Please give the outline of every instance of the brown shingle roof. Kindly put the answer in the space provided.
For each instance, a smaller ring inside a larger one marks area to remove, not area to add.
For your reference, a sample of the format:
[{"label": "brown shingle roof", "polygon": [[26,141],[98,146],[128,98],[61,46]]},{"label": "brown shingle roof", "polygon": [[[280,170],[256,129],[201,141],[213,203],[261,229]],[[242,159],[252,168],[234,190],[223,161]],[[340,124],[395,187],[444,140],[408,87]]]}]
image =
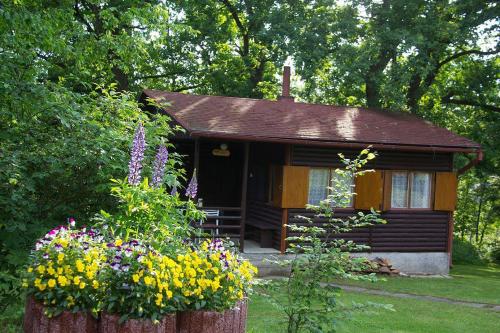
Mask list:
[{"label": "brown shingle roof", "polygon": [[193,136],[231,138],[256,141],[277,141],[315,144],[341,145],[370,144],[381,147],[385,146],[427,149],[431,150],[472,151],[480,148],[479,144],[409,114],[366,108],[297,103],[290,100],[273,101],[245,98],[184,94],[145,89],[144,94],[160,103],[167,102],[171,105],[163,106],[164,110]]}]

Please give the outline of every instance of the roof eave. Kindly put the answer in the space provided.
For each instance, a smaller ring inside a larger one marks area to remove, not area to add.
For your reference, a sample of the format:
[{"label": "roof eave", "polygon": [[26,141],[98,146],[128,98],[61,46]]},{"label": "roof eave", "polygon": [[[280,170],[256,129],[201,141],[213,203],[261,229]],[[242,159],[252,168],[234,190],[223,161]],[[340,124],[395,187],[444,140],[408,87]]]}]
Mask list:
[{"label": "roof eave", "polygon": [[192,130],[185,129],[192,137],[225,139],[229,139],[239,141],[268,142],[318,146],[332,147],[353,148],[360,148],[362,149],[370,146],[376,149],[406,151],[414,151],[462,153],[475,153],[481,150],[481,146],[473,147],[449,146],[421,145],[401,144],[373,142],[335,141],[331,141],[308,139],[298,139],[273,137],[253,136],[229,134],[226,133]]}]

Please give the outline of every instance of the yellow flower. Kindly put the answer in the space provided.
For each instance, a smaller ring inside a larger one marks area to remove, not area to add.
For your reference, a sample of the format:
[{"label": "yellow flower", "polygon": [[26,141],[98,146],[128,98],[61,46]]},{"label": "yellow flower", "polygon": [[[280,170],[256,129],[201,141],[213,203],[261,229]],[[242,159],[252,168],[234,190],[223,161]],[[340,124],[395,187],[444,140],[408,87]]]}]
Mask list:
[{"label": "yellow flower", "polygon": [[150,285],[153,283],[153,279],[151,277],[147,276],[145,276],[144,279],[144,283],[149,286]]},{"label": "yellow flower", "polygon": [[95,289],[99,288],[99,282],[97,280],[93,280],[93,284],[92,282],[93,286],[94,290]]},{"label": "yellow flower", "polygon": [[121,246],[123,243],[124,242],[120,239],[117,239],[115,242],[115,246]]},{"label": "yellow flower", "polygon": [[60,243],[63,247],[67,247],[69,242],[68,241],[67,239],[60,239]]},{"label": "yellow flower", "polygon": [[63,261],[61,260],[63,260],[65,256],[64,253],[59,253],[57,259],[59,263]]},{"label": "yellow flower", "polygon": [[85,268],[85,266],[83,262],[79,259],[77,259],[75,264],[78,272],[83,272]]},{"label": "yellow flower", "polygon": [[40,284],[38,287],[38,288],[40,291],[44,291],[46,289],[46,285],[44,284]]},{"label": "yellow flower", "polygon": [[41,274],[44,274],[45,270],[45,266],[41,265],[37,267],[37,271]]},{"label": "yellow flower", "polygon": [[26,279],[23,279],[22,287],[27,288],[29,285]]},{"label": "yellow flower", "polygon": [[166,292],[168,300],[169,299],[173,297],[173,295],[172,291],[168,290]]},{"label": "yellow flower", "polygon": [[173,282],[175,287],[180,288],[182,288],[183,285],[181,281],[176,278],[174,278]]},{"label": "yellow flower", "polygon": [[56,283],[56,280],[54,279],[49,279],[47,285],[48,283],[49,288],[51,288],[55,287]]},{"label": "yellow flower", "polygon": [[73,280],[73,282],[75,285],[79,285],[81,281],[80,282],[80,278],[79,276],[75,276]]},{"label": "yellow flower", "polygon": [[212,289],[214,292],[218,290],[220,287],[220,282],[217,280],[216,280],[212,282]]},{"label": "yellow flower", "polygon": [[157,297],[155,302],[157,306],[160,306],[163,298],[163,295],[160,293],[159,293],[156,295]]},{"label": "yellow flower", "polygon": [[138,283],[140,278],[138,274],[134,274],[133,273],[132,278],[135,283]]},{"label": "yellow flower", "polygon": [[80,290],[81,289],[84,289],[86,285],[86,283],[85,282],[81,282],[79,285]]},{"label": "yellow flower", "polygon": [[229,280],[234,280],[235,277],[233,273],[231,271],[227,276]]},{"label": "yellow flower", "polygon": [[30,273],[33,271],[33,267],[28,267],[27,271]]},{"label": "yellow flower", "polygon": [[56,271],[55,270],[51,265],[47,270],[48,274],[53,275],[55,275]]},{"label": "yellow flower", "polygon": [[57,281],[61,287],[63,287],[68,284],[68,280],[64,275],[60,275],[57,277]]}]

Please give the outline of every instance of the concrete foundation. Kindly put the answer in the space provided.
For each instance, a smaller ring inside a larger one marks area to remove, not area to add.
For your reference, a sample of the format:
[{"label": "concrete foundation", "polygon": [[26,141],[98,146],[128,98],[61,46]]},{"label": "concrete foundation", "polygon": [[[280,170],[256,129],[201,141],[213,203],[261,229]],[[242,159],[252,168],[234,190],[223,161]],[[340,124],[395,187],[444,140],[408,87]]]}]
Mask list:
[{"label": "concrete foundation", "polygon": [[[444,252],[418,253],[381,252],[380,252],[374,253],[361,253],[352,255],[372,259],[379,257],[389,260],[392,266],[404,273],[412,275],[448,275],[449,271],[449,260],[448,253]],[[271,263],[268,259],[277,260],[286,258],[291,259],[290,255],[254,253],[246,253],[242,256],[251,261],[259,270],[259,276],[281,276],[286,275],[289,271],[288,267],[285,267]]]},{"label": "concrete foundation", "polygon": [[445,252],[412,253],[388,252],[376,252],[374,253],[364,253],[354,254],[357,256],[373,259],[379,257],[389,260],[393,267],[407,274],[420,274],[443,275],[447,275],[449,272],[449,255]]}]

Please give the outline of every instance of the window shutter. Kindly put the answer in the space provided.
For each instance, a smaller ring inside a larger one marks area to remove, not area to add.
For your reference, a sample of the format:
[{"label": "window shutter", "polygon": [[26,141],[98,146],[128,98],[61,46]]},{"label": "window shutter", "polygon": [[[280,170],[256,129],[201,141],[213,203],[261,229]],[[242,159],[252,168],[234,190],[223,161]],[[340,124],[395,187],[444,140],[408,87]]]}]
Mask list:
[{"label": "window shutter", "polygon": [[355,190],[356,195],[354,201],[354,209],[369,210],[373,208],[378,211],[381,207],[383,196],[383,179],[381,170],[375,170],[377,171],[366,173],[361,176],[356,177],[355,182]]},{"label": "window shutter", "polygon": [[283,166],[283,194],[281,202],[281,208],[305,208],[308,201],[309,179],[309,168],[301,166]]},{"label": "window shutter", "polygon": [[447,211],[454,211],[456,206],[457,194],[457,178],[456,173],[452,172],[436,172],[435,191],[434,210]]}]

